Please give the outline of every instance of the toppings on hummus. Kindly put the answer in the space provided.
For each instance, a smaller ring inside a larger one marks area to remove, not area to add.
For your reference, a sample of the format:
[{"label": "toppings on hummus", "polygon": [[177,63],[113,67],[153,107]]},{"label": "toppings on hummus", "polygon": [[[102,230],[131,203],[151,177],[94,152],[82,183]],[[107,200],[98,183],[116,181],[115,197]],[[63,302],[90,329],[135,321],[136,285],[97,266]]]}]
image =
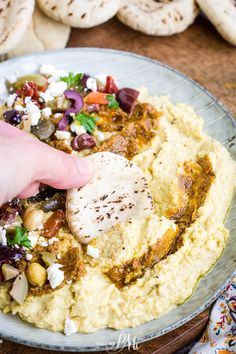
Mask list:
[{"label": "toppings on hummus", "polygon": [[89,184],[81,188],[68,191],[55,189],[44,185],[36,196],[24,200],[14,199],[0,207],[0,310],[17,314],[24,320],[41,328],[64,332],[67,336],[76,332],[90,332],[107,327],[118,329],[136,326],[159,316],[184,302],[193,292],[199,279],[211,269],[221,254],[230,234],[223,224],[235,189],[236,166],[226,149],[203,132],[203,120],[186,104],[172,104],[167,97],[149,97],[145,91],[127,87],[122,88],[111,75],[100,74],[96,76],[79,72],[68,73],[44,64],[37,73],[7,80],[9,95],[0,109],[0,118],[49,145],[74,156],[84,156],[92,161],[95,175]]}]

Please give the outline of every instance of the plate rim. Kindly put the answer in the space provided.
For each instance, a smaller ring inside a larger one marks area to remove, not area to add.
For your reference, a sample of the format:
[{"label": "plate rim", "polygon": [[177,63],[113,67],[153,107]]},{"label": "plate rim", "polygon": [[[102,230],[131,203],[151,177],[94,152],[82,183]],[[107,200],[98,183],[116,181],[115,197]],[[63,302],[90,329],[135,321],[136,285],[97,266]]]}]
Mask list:
[{"label": "plate rim", "polygon": [[[108,48],[90,47],[75,47],[71,48],[67,48],[56,50],[52,50],[41,52],[35,52],[0,62],[0,66],[5,65],[26,59],[32,57],[43,57],[48,54],[58,54],[66,52],[89,52],[98,51],[106,53],[111,53],[135,58],[143,60],[165,68],[170,71],[178,75],[195,86],[203,92],[216,104],[222,109],[226,116],[233,124],[236,128],[236,121],[230,112],[225,108],[224,104],[207,89],[205,87],[194,80],[189,76],[171,66],[156,59],[132,52]],[[216,300],[227,285],[235,272],[234,270],[227,279],[223,283],[219,289],[215,291],[213,295],[209,298],[196,310],[189,315],[182,319],[173,323],[173,324],[164,329],[155,331],[149,334],[137,338],[136,343],[139,344],[155,339],[183,325],[191,320],[206,309],[208,307]],[[35,341],[35,342],[25,339],[18,338],[13,335],[6,335],[0,328],[0,337],[9,341],[35,348],[47,349],[54,351],[81,352],[94,352],[104,350],[109,350],[114,349],[114,345],[104,345],[88,346],[84,347],[63,345],[64,346],[54,345],[49,345]],[[116,347],[116,349],[120,349],[128,346],[121,345]]]}]

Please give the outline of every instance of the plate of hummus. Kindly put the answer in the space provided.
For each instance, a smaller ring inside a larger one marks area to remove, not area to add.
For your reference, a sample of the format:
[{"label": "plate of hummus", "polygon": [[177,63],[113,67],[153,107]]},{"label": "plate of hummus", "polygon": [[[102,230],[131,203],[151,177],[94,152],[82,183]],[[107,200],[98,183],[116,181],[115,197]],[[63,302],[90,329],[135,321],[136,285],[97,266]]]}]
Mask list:
[{"label": "plate of hummus", "polygon": [[0,64],[1,119],[37,139],[72,156],[82,156],[93,162],[94,176],[85,187],[65,191],[43,185],[36,196],[21,200],[15,198],[0,208],[0,337],[26,345],[61,351],[97,351],[124,347],[132,342],[140,343],[162,335],[185,323],[202,311],[216,299],[229,280],[236,266],[235,250],[236,236],[236,202],[234,198],[236,179],[236,126],[234,120],[219,102],[201,86],[174,69],[156,61],[130,53],[96,48],[79,48],[37,54],[14,59]]}]

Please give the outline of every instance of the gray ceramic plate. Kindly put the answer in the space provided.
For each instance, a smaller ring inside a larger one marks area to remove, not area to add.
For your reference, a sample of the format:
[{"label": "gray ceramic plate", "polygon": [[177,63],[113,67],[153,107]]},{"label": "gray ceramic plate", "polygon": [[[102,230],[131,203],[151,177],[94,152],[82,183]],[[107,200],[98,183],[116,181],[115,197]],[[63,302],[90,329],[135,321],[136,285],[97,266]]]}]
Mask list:
[{"label": "gray ceramic plate", "polygon": [[[37,70],[39,64],[52,64],[59,68],[67,70],[94,73],[109,73],[115,76],[121,86],[130,86],[135,88],[143,86],[147,87],[150,94],[161,95],[169,95],[174,102],[184,102],[192,105],[195,109],[205,120],[205,128],[208,133],[226,146],[234,158],[236,154],[236,148],[234,144],[236,129],[234,121],[217,100],[199,85],[187,77],[173,69],[156,61],[129,53],[103,49],[80,48],[36,54],[15,59],[0,64],[0,94],[4,96],[4,78],[13,73],[24,74]],[[67,337],[60,333],[53,333],[33,327],[23,322],[16,316],[5,315],[0,313],[0,337],[31,346],[64,351],[95,351],[113,348],[117,346],[118,339],[121,333],[126,335],[126,339],[135,337],[137,344],[162,335],[185,323],[202,311],[217,298],[231,276],[236,266],[236,200],[234,200],[228,217],[227,224],[231,231],[230,240],[222,256],[213,269],[199,283],[192,297],[183,304],[160,318],[133,329],[128,329],[124,331],[116,331],[108,329],[102,330],[92,334],[79,334]],[[124,343],[119,343],[122,348]]]}]

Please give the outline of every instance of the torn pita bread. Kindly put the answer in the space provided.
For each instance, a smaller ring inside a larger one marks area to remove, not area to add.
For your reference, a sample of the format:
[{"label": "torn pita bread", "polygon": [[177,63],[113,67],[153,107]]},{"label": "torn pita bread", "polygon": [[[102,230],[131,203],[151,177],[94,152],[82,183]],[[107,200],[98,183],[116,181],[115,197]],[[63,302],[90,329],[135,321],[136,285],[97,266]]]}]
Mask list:
[{"label": "torn pita bread", "polygon": [[63,0],[36,0],[41,9],[49,16],[68,25],[73,27],[86,28],[92,27],[103,23],[107,21],[115,15],[119,9],[121,0],[69,0],[71,1]]},{"label": "torn pita bread", "polygon": [[0,55],[5,54],[16,46],[22,37],[25,31],[31,20],[32,14],[35,6],[34,0],[0,0]]},{"label": "torn pita bread", "polygon": [[65,47],[69,38],[70,32],[70,27],[64,24],[58,22],[46,16],[40,9],[36,7],[33,14],[32,20],[22,38],[15,48],[8,53],[6,57],[10,58],[25,54],[52,49],[60,49]]},{"label": "torn pita bread", "polygon": [[132,217],[137,218],[143,217],[151,213],[153,206],[152,199],[147,182],[141,170],[133,163],[121,156],[108,152],[100,152],[87,157],[92,163],[95,172],[91,181],[85,186],[79,189],[73,189],[67,192],[66,209],[66,214],[68,223],[71,230],[81,243],[88,243],[91,239],[95,238],[118,223],[124,222]]},{"label": "torn pita bread", "polygon": [[122,5],[117,15],[118,19],[126,25],[138,31],[151,35],[166,36],[181,32],[188,28],[194,21],[198,13],[198,8],[194,0],[161,0],[157,1],[153,0],[123,0]]},{"label": "torn pita bread", "polygon": [[198,4],[202,10],[215,27],[225,40],[234,45],[236,45],[236,0],[196,0]]}]

